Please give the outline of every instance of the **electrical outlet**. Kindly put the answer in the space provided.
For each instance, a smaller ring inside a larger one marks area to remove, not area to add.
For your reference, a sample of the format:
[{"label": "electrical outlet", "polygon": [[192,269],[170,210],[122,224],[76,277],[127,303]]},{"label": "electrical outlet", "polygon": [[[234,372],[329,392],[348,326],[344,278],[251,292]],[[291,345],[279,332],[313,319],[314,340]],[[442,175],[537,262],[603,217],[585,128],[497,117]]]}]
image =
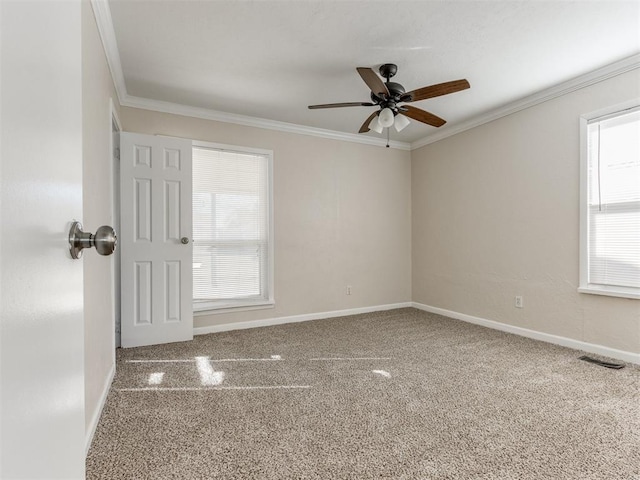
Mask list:
[{"label": "electrical outlet", "polygon": [[346,295],[351,295],[352,289],[353,288],[349,285],[347,286],[346,287]]},{"label": "electrical outlet", "polygon": [[515,299],[515,307],[518,308],[523,308],[523,296],[516,296]]}]

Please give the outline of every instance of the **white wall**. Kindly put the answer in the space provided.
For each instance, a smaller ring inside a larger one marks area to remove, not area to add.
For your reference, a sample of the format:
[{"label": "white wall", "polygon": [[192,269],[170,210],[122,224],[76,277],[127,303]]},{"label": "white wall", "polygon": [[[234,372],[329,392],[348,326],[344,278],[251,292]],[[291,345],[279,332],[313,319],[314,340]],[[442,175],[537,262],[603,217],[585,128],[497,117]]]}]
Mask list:
[{"label": "white wall", "polygon": [[[412,284],[414,302],[629,352],[640,352],[640,301],[578,293],[579,243],[579,115],[640,96],[640,72],[635,70],[429,145],[412,152],[413,263]],[[513,308],[515,295],[524,295],[524,309]]]},{"label": "white wall", "polygon": [[[197,316],[194,321],[196,328],[234,322],[407,302],[411,299],[410,257],[411,243],[410,152],[261,129],[123,107],[120,112],[124,130],[140,133],[168,135],[242,146],[274,150],[275,286],[276,308],[238,313]],[[352,285],[352,296],[346,296],[346,285]]]},{"label": "white wall", "polygon": [[[83,202],[84,214],[82,220],[85,231],[95,232],[101,225],[113,225],[112,205],[113,201],[111,181],[111,143],[110,98],[118,109],[117,98],[91,6],[88,1],[82,1],[82,93],[83,115]],[[84,252],[82,261],[84,268],[85,337],[85,378],[86,426],[88,436],[96,425],[101,408],[101,402],[115,366],[114,320],[112,266],[113,256],[106,257],[98,255],[94,248]]]}]

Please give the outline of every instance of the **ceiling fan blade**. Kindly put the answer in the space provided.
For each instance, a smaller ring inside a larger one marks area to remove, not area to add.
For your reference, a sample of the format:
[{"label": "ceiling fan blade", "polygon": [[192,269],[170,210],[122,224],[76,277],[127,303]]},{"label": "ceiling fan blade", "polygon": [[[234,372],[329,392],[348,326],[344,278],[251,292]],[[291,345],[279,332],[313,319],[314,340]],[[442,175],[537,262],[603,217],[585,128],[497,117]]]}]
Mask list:
[{"label": "ceiling fan blade", "polygon": [[360,128],[358,133],[365,133],[369,131],[370,131],[369,125],[374,118],[379,114],[379,111],[375,111],[367,118]]},{"label": "ceiling fan blade", "polygon": [[447,122],[445,120],[435,115],[415,107],[408,105],[406,105],[399,108],[400,113],[408,117],[418,121],[435,127],[439,127],[445,124]]},{"label": "ceiling fan blade", "polygon": [[371,68],[363,67],[357,67],[358,72],[364,81],[373,93],[378,96],[389,96],[389,92],[387,87],[381,79]]},{"label": "ceiling fan blade", "polygon": [[408,102],[412,102],[426,99],[449,94],[470,88],[469,82],[465,79],[452,81],[416,89],[406,93],[401,97],[400,101]]},{"label": "ceiling fan blade", "polygon": [[307,107],[310,109],[334,108],[341,107],[364,106],[375,106],[375,104],[370,102],[349,102],[345,103],[337,103],[327,104],[311,105]]}]

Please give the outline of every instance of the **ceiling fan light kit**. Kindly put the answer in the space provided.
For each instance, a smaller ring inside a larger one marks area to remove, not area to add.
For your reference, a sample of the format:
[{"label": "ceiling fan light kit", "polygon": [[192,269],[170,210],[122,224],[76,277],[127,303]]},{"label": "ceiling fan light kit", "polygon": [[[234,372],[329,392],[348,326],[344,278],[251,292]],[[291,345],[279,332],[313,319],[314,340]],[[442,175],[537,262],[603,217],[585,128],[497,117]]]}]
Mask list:
[{"label": "ceiling fan light kit", "polygon": [[380,112],[381,113],[377,116],[379,123],[383,128],[387,128],[392,126],[394,122],[394,112],[388,107],[384,107]]},{"label": "ceiling fan light kit", "polygon": [[[310,105],[308,109],[332,108],[358,106],[376,106],[380,109],[371,114],[360,127],[359,133],[365,133],[371,130],[381,134],[384,128],[389,128],[393,125],[398,133],[410,124],[409,118],[435,127],[439,127],[445,124],[445,120],[433,114],[410,105],[398,105],[402,103],[408,103],[453,93],[470,88],[469,82],[465,79],[442,83],[420,88],[407,92],[401,84],[389,81],[397,72],[397,64],[384,64],[379,67],[379,76],[369,67],[357,67],[357,71],[370,90],[370,95],[372,102],[356,102]],[[384,78],[385,82],[381,80],[380,76]]]},{"label": "ceiling fan light kit", "polygon": [[410,123],[409,119],[405,116],[400,114],[398,114],[395,118],[393,125],[395,128],[397,132],[398,132],[402,131],[405,127],[409,125]]},{"label": "ceiling fan light kit", "polygon": [[382,133],[383,129],[383,128],[379,121],[378,116],[375,116],[373,120],[369,123],[368,128],[369,129],[374,131],[377,133]]}]

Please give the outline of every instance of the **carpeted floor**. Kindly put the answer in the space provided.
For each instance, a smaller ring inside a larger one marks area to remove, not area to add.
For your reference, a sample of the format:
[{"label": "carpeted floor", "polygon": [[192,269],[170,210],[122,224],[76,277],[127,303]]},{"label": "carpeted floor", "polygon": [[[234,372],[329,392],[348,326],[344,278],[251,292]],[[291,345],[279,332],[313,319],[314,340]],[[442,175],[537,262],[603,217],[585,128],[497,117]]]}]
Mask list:
[{"label": "carpeted floor", "polygon": [[640,479],[640,367],[628,365],[623,370],[612,370],[578,360],[580,352],[515,336],[412,309],[400,310],[200,336],[191,342],[118,350],[117,373],[87,459],[87,479],[571,479]]}]

